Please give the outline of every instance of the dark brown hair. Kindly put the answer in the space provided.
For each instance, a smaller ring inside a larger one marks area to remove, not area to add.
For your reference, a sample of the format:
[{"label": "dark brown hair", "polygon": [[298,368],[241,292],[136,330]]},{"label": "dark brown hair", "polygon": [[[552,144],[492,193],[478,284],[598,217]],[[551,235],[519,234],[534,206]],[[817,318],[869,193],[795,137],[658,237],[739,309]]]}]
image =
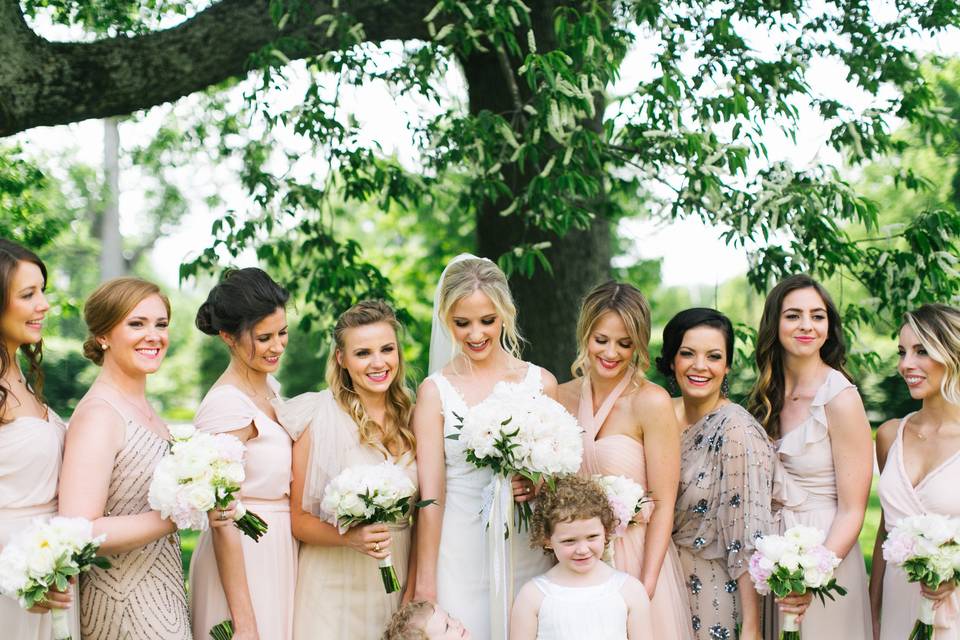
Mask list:
[{"label": "dark brown hair", "polygon": [[795,290],[813,288],[823,301],[828,320],[828,329],[826,341],[820,349],[820,356],[824,363],[837,370],[850,380],[850,374],[845,370],[846,350],[841,319],[837,307],[824,287],[807,274],[797,274],[780,281],[769,293],[765,302],[758,330],[755,357],[759,375],[748,400],[747,408],[774,440],[780,438],[780,427],[779,416],[782,410],[785,391],[783,364],[783,348],[779,340],[779,324],[784,298]]},{"label": "dark brown hair", "polygon": [[[44,263],[35,253],[9,240],[0,238],[0,313],[5,312],[9,303],[10,289],[14,275],[21,262],[35,264],[41,271],[45,287],[47,280],[47,271]],[[30,382],[30,388],[39,402],[43,404],[42,392],[44,379],[41,366],[42,358],[42,340],[34,344],[20,344],[19,351],[24,355],[29,367],[28,378]],[[0,347],[0,378],[5,377],[8,371],[15,363],[11,361],[2,332],[0,332],[0,339],[3,343]],[[0,424],[4,421],[9,392],[5,385],[0,382]]]}]

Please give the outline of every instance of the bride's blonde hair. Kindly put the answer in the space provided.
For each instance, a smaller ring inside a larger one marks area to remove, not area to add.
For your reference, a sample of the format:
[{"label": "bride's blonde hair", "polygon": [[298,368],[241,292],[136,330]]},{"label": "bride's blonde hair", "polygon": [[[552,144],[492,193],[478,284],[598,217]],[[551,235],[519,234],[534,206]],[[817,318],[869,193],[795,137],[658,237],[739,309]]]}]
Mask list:
[{"label": "bride's blonde hair", "polygon": [[[502,328],[500,343],[504,350],[519,359],[523,340],[517,326],[517,310],[505,275],[493,261],[479,258],[469,258],[451,264],[447,269],[440,288],[438,304],[438,316],[446,325],[450,335],[453,335],[452,324],[452,309],[457,302],[479,290],[488,297],[502,320]],[[460,344],[455,347],[460,350]]]},{"label": "bride's blonde hair", "polygon": [[[327,364],[326,379],[328,386],[337,402],[357,424],[361,443],[384,450],[388,453],[395,452],[398,457],[415,451],[415,437],[409,426],[413,406],[411,389],[407,385],[405,365],[399,339],[402,328],[392,308],[382,300],[364,300],[351,307],[339,317],[333,332],[335,348],[331,349]],[[398,365],[394,379],[387,391],[385,424],[380,425],[368,415],[356,391],[350,373],[337,361],[337,351],[343,352],[345,345],[344,334],[350,329],[382,322],[389,324],[397,337]]]}]

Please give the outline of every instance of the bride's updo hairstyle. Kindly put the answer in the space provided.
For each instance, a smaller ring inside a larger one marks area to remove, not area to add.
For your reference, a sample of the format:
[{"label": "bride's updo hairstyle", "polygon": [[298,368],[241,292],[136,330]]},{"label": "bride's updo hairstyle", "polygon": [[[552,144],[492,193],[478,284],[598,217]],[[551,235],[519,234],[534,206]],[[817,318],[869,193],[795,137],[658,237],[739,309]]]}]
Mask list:
[{"label": "bride's updo hairstyle", "polygon": [[908,312],[904,315],[904,325],[908,325],[914,332],[931,359],[945,367],[945,371],[941,384],[941,394],[946,401],[955,405],[960,405],[960,308],[943,304],[925,304],[915,310]]},{"label": "bride's updo hairstyle", "polygon": [[[407,384],[405,365],[400,340],[402,328],[392,308],[382,300],[364,300],[351,307],[339,317],[333,330],[334,348],[330,350],[326,372],[326,380],[329,388],[339,405],[357,424],[361,443],[389,452],[398,452],[398,456],[415,451],[415,437],[409,425],[413,407],[412,393]],[[346,351],[345,335],[348,330],[377,323],[386,323],[393,329],[397,342],[398,365],[394,378],[387,391],[386,410],[386,424],[380,425],[369,416],[363,406],[349,373],[337,360],[337,352]]]},{"label": "bride's updo hairstyle", "polygon": [[99,338],[107,334],[127,317],[137,305],[150,296],[156,295],[162,300],[169,320],[171,313],[171,308],[169,300],[154,283],[135,277],[119,277],[104,282],[89,296],[84,305],[84,319],[88,329],[88,336],[83,345],[83,355],[95,364],[101,367],[106,352]]},{"label": "bride's updo hairstyle", "polygon": [[202,332],[208,335],[218,335],[223,332],[238,340],[245,333],[250,333],[256,324],[279,309],[285,308],[289,295],[288,291],[278,284],[265,272],[259,268],[251,267],[240,269],[232,269],[225,271],[220,282],[211,289],[206,300],[197,311],[195,325]]},{"label": "bride's updo hairstyle", "polygon": [[[451,264],[446,270],[439,294],[438,315],[446,325],[449,334],[453,336],[453,325],[452,310],[457,302],[479,290],[489,298],[502,322],[500,341],[502,348],[520,360],[522,341],[516,322],[517,310],[505,275],[493,261],[479,258],[469,258]],[[456,343],[456,349],[461,349],[460,345]]]},{"label": "bride's updo hairstyle", "polygon": [[634,382],[639,382],[650,364],[649,343],[651,332],[651,314],[649,306],[643,294],[632,285],[611,280],[595,287],[586,295],[581,305],[576,332],[578,350],[576,359],[571,366],[571,371],[574,377],[586,376],[590,369],[588,350],[590,336],[597,322],[605,313],[612,312],[619,316],[633,344],[634,352],[632,359]]}]

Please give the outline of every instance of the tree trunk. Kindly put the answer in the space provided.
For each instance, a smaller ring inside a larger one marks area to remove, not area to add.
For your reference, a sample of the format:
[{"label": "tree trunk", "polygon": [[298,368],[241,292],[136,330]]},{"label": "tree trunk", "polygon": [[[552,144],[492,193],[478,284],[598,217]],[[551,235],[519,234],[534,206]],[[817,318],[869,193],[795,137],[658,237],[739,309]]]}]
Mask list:
[{"label": "tree trunk", "polygon": [[124,275],[125,271],[119,216],[119,122],[117,118],[104,119],[104,207],[99,230],[101,243],[100,266],[100,279],[103,281]]},{"label": "tree trunk", "polygon": [[[516,273],[511,279],[511,289],[518,306],[520,330],[528,342],[524,355],[526,359],[548,369],[562,382],[571,378],[570,367],[576,355],[575,329],[580,302],[589,289],[610,278],[611,232],[604,202],[596,202],[596,216],[589,230],[574,229],[562,237],[526,225],[520,215],[515,214],[505,218],[498,215],[510,202],[499,201],[481,205],[477,218],[477,246],[481,255],[494,259],[521,243],[549,241],[552,246],[545,252],[553,270],[552,275],[539,268],[531,278]],[[472,115],[484,110],[506,115],[516,110],[509,84],[495,55],[491,53],[477,53],[462,61],[469,88],[469,105]],[[544,49],[553,47],[552,13],[556,2],[531,3],[534,29],[537,40]],[[519,193],[532,178],[514,168],[504,170],[513,193]],[[521,64],[515,60],[510,60],[515,72]],[[518,89],[523,93],[526,84],[518,83]],[[603,114],[602,104],[598,103],[597,114]],[[590,126],[600,126],[599,116]]]}]

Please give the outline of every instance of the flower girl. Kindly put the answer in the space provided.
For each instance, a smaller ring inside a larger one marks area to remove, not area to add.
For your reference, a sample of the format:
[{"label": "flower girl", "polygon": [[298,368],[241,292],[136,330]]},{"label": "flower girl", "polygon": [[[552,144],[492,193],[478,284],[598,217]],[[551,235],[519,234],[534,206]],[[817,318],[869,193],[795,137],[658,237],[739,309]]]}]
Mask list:
[{"label": "flower girl", "polygon": [[652,637],[649,600],[643,585],[636,579],[605,564],[602,559],[606,543],[618,523],[602,487],[593,480],[576,476],[567,476],[557,480],[555,490],[541,493],[532,522],[531,541],[556,557],[558,565],[525,584],[517,596],[512,609],[510,640],[638,640]]}]

